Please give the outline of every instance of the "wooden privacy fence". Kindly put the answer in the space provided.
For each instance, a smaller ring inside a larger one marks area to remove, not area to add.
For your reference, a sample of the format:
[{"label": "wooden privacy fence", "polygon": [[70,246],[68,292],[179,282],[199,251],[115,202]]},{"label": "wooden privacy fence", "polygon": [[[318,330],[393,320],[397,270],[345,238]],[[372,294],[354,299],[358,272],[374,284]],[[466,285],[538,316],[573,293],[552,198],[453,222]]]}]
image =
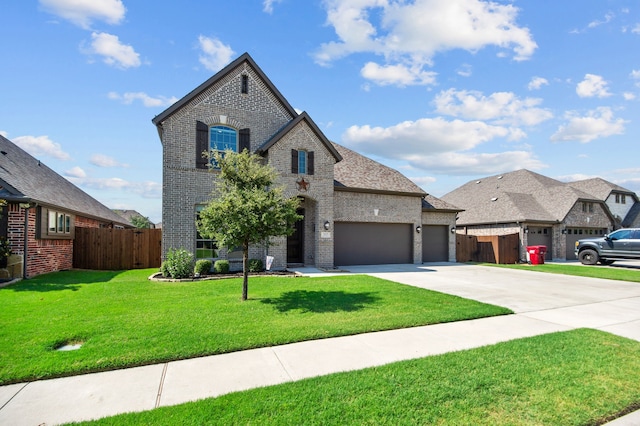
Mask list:
[{"label": "wooden privacy fence", "polygon": [[73,267],[81,269],[110,270],[122,270],[160,267],[161,261],[161,229],[130,229],[90,228],[76,227],[73,254]]},{"label": "wooden privacy fence", "polygon": [[503,264],[513,264],[519,262],[519,236],[517,233],[508,235],[494,236],[479,236],[456,234],[456,254],[458,262],[479,262]]}]

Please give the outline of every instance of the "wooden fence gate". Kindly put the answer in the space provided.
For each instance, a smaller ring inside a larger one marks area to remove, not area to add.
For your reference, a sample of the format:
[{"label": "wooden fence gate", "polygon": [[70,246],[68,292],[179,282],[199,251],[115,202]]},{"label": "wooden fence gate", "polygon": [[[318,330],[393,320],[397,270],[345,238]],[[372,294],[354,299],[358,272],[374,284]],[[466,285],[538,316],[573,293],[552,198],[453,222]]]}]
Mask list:
[{"label": "wooden fence gate", "polygon": [[456,254],[458,262],[480,262],[502,264],[513,264],[519,262],[519,236],[517,233],[508,235],[494,236],[480,236],[456,234]]},{"label": "wooden fence gate", "polygon": [[73,267],[80,269],[109,270],[123,270],[161,267],[161,229],[130,229],[90,228],[76,227],[73,251]]}]

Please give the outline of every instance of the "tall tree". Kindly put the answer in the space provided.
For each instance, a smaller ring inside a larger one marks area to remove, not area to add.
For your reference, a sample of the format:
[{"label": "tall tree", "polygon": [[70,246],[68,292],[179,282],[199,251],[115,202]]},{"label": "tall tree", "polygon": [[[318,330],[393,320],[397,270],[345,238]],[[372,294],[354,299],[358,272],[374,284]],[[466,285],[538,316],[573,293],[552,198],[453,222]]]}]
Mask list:
[{"label": "tall tree", "polygon": [[296,213],[299,203],[298,198],[285,198],[283,187],[274,185],[278,173],[270,166],[263,163],[263,158],[246,150],[241,153],[227,151],[222,155],[215,153],[213,157],[218,174],[215,188],[211,200],[201,212],[197,227],[202,236],[216,240],[218,244],[231,250],[237,247],[242,247],[243,255],[243,279],[242,300],[248,300],[248,268],[249,248],[251,244],[262,243],[271,237],[291,235],[296,221],[303,218]]}]

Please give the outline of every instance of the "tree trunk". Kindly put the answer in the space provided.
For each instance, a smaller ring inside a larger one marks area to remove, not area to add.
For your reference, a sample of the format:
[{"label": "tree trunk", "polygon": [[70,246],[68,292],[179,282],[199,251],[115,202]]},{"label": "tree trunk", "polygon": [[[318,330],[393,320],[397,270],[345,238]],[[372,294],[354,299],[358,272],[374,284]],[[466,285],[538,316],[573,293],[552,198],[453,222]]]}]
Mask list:
[{"label": "tree trunk", "polygon": [[246,301],[248,297],[248,264],[249,250],[249,246],[246,241],[243,245],[243,280],[242,297],[242,301]]}]

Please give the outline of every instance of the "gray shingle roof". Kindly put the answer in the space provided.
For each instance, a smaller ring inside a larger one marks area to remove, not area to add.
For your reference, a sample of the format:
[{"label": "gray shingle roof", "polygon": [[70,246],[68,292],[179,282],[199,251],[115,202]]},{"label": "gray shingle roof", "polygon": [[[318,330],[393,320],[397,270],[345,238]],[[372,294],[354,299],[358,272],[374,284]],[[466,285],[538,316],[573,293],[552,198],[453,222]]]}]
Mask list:
[{"label": "gray shingle roof", "polygon": [[421,196],[426,195],[426,192],[401,173],[389,167],[383,165],[358,153],[338,144],[332,143],[343,160],[335,165],[334,172],[335,188],[338,190],[359,190],[382,193],[397,193]]},{"label": "gray shingle roof", "polygon": [[637,202],[637,195],[631,191],[601,178],[592,178],[590,179],[582,180],[568,183],[569,186],[583,191],[592,195],[596,198],[605,201],[612,192],[617,192],[632,195]]},{"label": "gray shingle roof", "polygon": [[423,199],[422,204],[422,210],[437,210],[444,211],[459,212],[464,210],[453,205],[448,203],[441,199],[431,195],[427,194]]},{"label": "gray shingle roof", "polygon": [[2,188],[0,192],[0,197],[15,201],[34,202],[44,205],[55,207],[87,217],[129,226],[127,222],[115,213],[13,143],[0,135],[0,184]]},{"label": "gray shingle roof", "polygon": [[578,200],[600,201],[593,196],[554,179],[524,169],[508,173],[473,180],[443,196],[442,200],[465,209],[459,215],[458,225],[476,224],[522,222],[526,221],[561,222]]}]

